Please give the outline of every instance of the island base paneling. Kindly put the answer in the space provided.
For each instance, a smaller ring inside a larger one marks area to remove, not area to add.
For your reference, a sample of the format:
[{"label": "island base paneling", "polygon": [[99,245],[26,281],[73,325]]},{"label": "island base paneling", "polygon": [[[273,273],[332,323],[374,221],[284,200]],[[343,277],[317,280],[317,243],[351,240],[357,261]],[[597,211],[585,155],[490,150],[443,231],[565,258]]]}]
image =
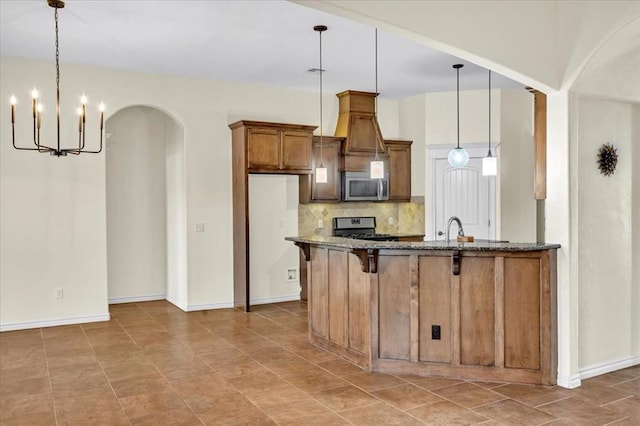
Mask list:
[{"label": "island base paneling", "polygon": [[[404,374],[412,374],[495,381],[549,384],[555,384],[555,250],[516,252],[482,251],[465,251],[457,253],[441,250],[424,251],[382,250],[377,253],[377,273],[366,272],[360,251],[342,247],[311,246],[308,271],[309,293],[309,340],[371,371]],[[459,262],[459,275],[454,272],[456,262]]]}]

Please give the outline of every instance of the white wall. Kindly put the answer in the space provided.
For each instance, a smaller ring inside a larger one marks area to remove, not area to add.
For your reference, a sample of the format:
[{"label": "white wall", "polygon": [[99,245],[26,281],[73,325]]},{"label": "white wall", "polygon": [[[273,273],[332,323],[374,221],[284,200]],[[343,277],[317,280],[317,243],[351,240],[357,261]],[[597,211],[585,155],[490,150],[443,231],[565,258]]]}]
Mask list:
[{"label": "white wall", "polygon": [[[633,258],[638,263],[640,254],[634,253],[632,241],[634,222],[637,227],[640,219],[632,217],[633,197],[632,165],[634,150],[633,125],[640,117],[632,104],[614,101],[580,97],[578,107],[577,159],[574,165],[577,169],[578,179],[574,184],[578,192],[578,227],[579,239],[577,245],[579,264],[578,272],[579,292],[580,368],[584,370],[614,360],[629,358],[634,355],[632,328],[637,332],[637,324],[632,326],[632,313],[640,308],[637,298],[633,298],[634,290],[640,283],[633,283]],[[613,143],[619,154],[618,166],[614,174],[608,177],[601,175],[596,163],[598,149],[604,143]]]},{"label": "white wall", "polygon": [[[249,206],[250,250],[251,304],[257,304],[299,299],[300,290],[299,269],[299,248],[288,241],[283,240],[287,236],[298,235],[298,176],[272,175],[260,175],[250,174],[249,179]],[[297,278],[292,281],[287,281],[287,271],[290,267],[295,269]]]},{"label": "white wall", "polygon": [[[187,202],[184,211],[172,213],[184,216],[186,267],[170,273],[170,283],[187,278],[183,308],[188,310],[232,306],[231,149],[229,123],[242,119],[308,124],[317,124],[319,120],[317,93],[297,91],[63,64],[61,72],[64,140],[72,140],[76,121],[73,98],[86,90],[90,103],[88,127],[96,125],[97,113],[90,110],[101,100],[107,105],[107,118],[116,111],[131,106],[142,105],[161,109],[183,125],[185,145],[184,160],[177,156],[172,162],[184,162],[186,171],[185,194],[174,194]],[[93,318],[107,318],[107,297],[105,154],[57,158],[12,149],[9,132],[1,132],[0,137],[0,203],[2,210],[0,221],[0,284],[2,300],[0,307],[2,326],[49,320],[75,322]],[[41,92],[48,112],[55,102],[54,69],[51,63],[15,58],[2,57],[0,99],[8,99],[14,92],[19,99],[17,125],[21,142],[30,135],[28,92],[35,84]],[[384,137],[399,138],[399,102],[380,98],[378,118]],[[325,94],[325,132],[332,135],[337,114],[337,99],[334,94]],[[50,140],[54,131],[51,115],[45,115],[43,139]],[[54,288],[65,287],[65,297],[61,300],[54,299]],[[1,102],[0,117],[10,117],[8,102]],[[195,233],[195,222],[205,222],[205,233]],[[259,249],[265,252],[271,250],[269,246]]]},{"label": "white wall", "polygon": [[411,148],[411,188],[412,196],[425,196],[426,144],[426,127],[425,123],[426,111],[425,95],[419,95],[401,100],[399,105],[400,117],[401,138],[413,141]]},{"label": "white wall", "polygon": [[165,144],[166,145],[165,120],[172,120],[160,111],[147,107],[130,107],[117,112],[106,122],[106,131],[109,136],[106,152],[107,242],[108,290],[110,303],[146,299],[165,299],[167,292],[167,237]]}]

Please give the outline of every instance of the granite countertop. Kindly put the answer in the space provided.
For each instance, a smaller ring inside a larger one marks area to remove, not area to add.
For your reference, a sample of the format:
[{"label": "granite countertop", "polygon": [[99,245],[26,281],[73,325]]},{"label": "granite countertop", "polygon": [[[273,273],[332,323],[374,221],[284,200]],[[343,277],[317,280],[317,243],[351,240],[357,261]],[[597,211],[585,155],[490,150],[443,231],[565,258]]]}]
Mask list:
[{"label": "granite countertop", "polygon": [[355,249],[378,249],[401,250],[451,250],[484,251],[509,251],[513,252],[536,251],[561,248],[559,244],[545,243],[524,243],[481,241],[460,243],[453,241],[448,243],[441,241],[404,242],[392,241],[371,241],[329,236],[293,236],[291,237],[285,237],[285,240],[301,243],[305,243],[319,245]]}]

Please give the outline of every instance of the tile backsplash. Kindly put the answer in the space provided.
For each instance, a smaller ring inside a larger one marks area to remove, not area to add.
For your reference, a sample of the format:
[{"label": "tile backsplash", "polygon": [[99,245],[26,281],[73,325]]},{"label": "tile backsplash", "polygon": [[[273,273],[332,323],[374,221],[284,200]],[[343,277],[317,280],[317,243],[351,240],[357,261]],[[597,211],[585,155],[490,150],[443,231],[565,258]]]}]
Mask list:
[{"label": "tile backsplash", "polygon": [[[348,202],[332,204],[315,203],[305,204],[299,204],[298,211],[298,230],[300,236],[315,235],[329,236],[332,232],[332,217],[375,216],[377,225],[376,232],[394,234],[398,233],[415,234],[425,234],[424,220],[425,214],[424,197],[412,197],[411,202],[396,203],[390,202]],[[323,228],[318,227],[319,220],[322,220]],[[389,224],[389,218],[393,218],[393,224]]]}]

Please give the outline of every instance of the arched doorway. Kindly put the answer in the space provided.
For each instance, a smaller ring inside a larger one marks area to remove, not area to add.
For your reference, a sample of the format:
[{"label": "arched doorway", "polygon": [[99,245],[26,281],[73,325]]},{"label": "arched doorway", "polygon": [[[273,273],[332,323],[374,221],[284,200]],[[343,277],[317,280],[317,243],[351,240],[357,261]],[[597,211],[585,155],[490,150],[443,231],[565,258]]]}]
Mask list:
[{"label": "arched doorway", "polygon": [[137,301],[167,299],[179,305],[186,300],[186,190],[184,158],[184,132],[181,124],[163,111],[148,106],[131,106],[117,112],[106,121],[106,128],[108,140],[106,152],[107,258],[109,304]]}]

